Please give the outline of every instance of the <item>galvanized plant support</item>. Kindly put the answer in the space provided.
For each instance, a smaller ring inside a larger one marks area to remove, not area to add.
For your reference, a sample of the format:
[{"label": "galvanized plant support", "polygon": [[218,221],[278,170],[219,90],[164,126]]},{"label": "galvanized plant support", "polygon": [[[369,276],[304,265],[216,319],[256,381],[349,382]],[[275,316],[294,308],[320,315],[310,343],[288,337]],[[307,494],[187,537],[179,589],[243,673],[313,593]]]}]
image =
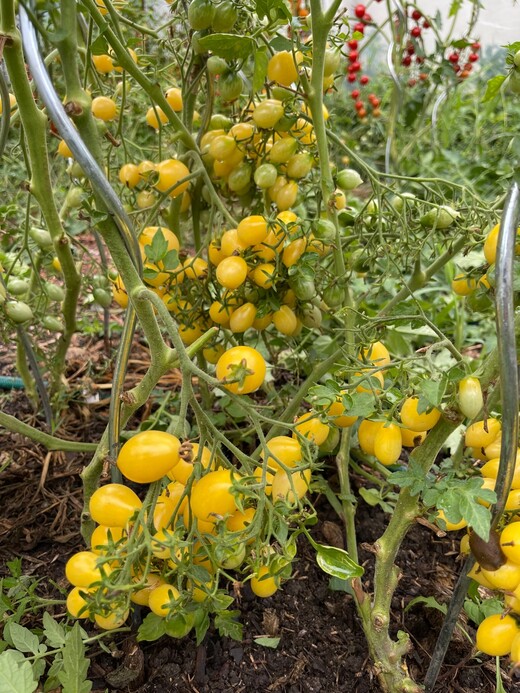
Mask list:
[{"label": "galvanized plant support", "polygon": [[[514,300],[513,287],[516,232],[520,222],[520,189],[515,181],[510,190],[505,204],[499,232],[496,265],[496,316],[497,334],[500,363],[499,368],[502,411],[502,430],[500,463],[496,486],[497,502],[493,508],[492,529],[496,527],[503,512],[514,473],[518,443],[518,415],[519,401],[518,378],[518,363],[514,319]],[[446,617],[436,644],[425,680],[425,689],[427,693],[431,692],[435,684],[465,598],[470,580],[466,575],[474,563],[474,559],[471,555],[465,563],[452,596]]]},{"label": "galvanized plant support", "polygon": [[[40,54],[36,32],[24,7],[20,4],[19,13],[20,29],[26,59],[39,95],[60,135],[70,148],[96,193],[100,197],[108,212],[112,217],[139,272],[142,273],[142,261],[138,242],[129,219],[118,196],[109,183],[103,171],[83,141],[67,115],[63,106],[53,86]],[[112,456],[117,452],[120,428],[121,395],[136,322],[135,312],[130,303],[126,313],[119,352],[115,367],[112,388],[109,417],[109,449]]]}]

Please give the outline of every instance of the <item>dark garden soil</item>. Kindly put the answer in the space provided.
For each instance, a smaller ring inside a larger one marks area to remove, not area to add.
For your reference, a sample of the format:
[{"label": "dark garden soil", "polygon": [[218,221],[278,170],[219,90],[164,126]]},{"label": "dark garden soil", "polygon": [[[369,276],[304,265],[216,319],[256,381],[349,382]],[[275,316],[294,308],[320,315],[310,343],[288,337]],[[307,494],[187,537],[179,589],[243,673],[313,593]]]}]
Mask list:
[{"label": "dark garden soil", "polygon": [[[343,592],[333,592],[328,588],[329,578],[316,566],[311,547],[302,541],[293,577],[271,599],[254,598],[247,584],[236,590],[236,606],[242,613],[245,640],[239,643],[210,631],[199,648],[191,636],[179,641],[165,637],[154,643],[137,643],[131,635],[118,635],[106,639],[107,648],[91,652],[90,678],[95,692],[116,690],[152,693],[175,691],[202,693],[364,693],[381,691],[350,596]],[[0,429],[0,467],[10,461],[0,478],[0,572],[5,574],[7,561],[20,556],[24,573],[41,580],[39,594],[60,598],[59,588],[67,589],[63,566],[70,555],[83,547],[79,531],[82,494],[79,473],[88,457],[72,453],[50,452],[20,437]],[[417,681],[423,679],[442,619],[440,612],[419,602],[405,612],[405,606],[417,597],[433,597],[441,603],[447,603],[460,566],[457,556],[458,536],[438,537],[430,528],[417,523],[409,534],[397,559],[403,573],[393,604],[393,628],[409,632],[414,647],[407,663]],[[472,645],[459,630],[455,635],[435,691],[462,693],[496,691],[495,660],[472,658]],[[58,434],[75,440],[97,440],[107,420],[106,391],[96,386],[91,389],[101,395],[101,402],[86,403],[84,386],[67,410]],[[379,510],[360,503],[358,526],[359,539],[369,547],[385,528],[385,515]],[[319,524],[312,530],[316,538],[328,544],[338,544],[342,528],[326,503],[318,499]],[[2,410],[35,425],[39,425],[23,393],[12,392],[2,399]],[[372,554],[364,549],[360,555],[366,569],[365,586],[370,589]],[[280,637],[276,650],[257,644],[256,637],[265,636]],[[520,690],[519,678],[514,683],[505,670],[502,675],[506,691]],[[65,615],[63,606],[53,608],[55,616]],[[38,625],[28,616],[24,625]],[[467,631],[474,636],[473,628],[466,624]],[[137,359],[134,372],[141,367]]]}]

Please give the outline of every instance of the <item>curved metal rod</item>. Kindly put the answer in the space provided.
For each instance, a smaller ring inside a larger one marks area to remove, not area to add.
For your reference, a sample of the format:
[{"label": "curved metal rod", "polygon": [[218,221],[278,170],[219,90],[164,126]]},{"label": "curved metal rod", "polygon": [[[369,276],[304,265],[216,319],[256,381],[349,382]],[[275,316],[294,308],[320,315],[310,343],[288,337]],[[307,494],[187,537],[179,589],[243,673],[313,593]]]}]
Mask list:
[{"label": "curved metal rod", "polygon": [[[128,252],[140,274],[142,274],[142,260],[138,242],[129,219],[123,208],[121,201],[110,185],[103,171],[83,141],[67,115],[61,102],[55,91],[40,54],[35,30],[24,8],[20,6],[19,11],[20,29],[26,58],[39,94],[58,131],[69,147],[99,196],[112,216],[117,227],[125,243]],[[121,401],[121,394],[136,323],[135,311],[130,303],[126,313],[123,333],[125,337],[121,342],[114,374],[114,383],[110,404],[108,438],[109,436],[109,453],[114,455],[118,444]]]},{"label": "curved metal rod", "polygon": [[[493,509],[492,530],[496,527],[503,512],[515,470],[518,441],[518,365],[514,319],[513,275],[515,254],[516,232],[520,222],[520,191],[518,185],[514,182],[508,195],[501,221],[497,248],[496,271],[496,316],[498,347],[500,360],[499,364],[502,411],[502,431],[500,461],[495,489],[497,501]],[[470,580],[466,575],[476,560],[470,555],[466,561],[450,602],[446,618],[441,629],[424,682],[426,693],[432,691],[436,681],[464,601]]]},{"label": "curved metal rod", "polygon": [[10,123],[10,113],[11,109],[8,88],[4,73],[2,69],[0,69],[0,97],[2,105],[2,112],[0,128],[0,158],[2,157],[4,152],[7,141]]},{"label": "curved metal rod", "polygon": [[431,120],[433,141],[436,142],[437,138],[436,134],[438,119],[438,113],[441,105],[443,101],[447,98],[448,92],[446,89],[445,91],[441,92],[435,101],[432,110]]},{"label": "curved metal rod", "polygon": [[20,27],[24,49],[29,67],[40,97],[45,105],[48,113],[61,136],[67,144],[103,202],[112,216],[131,256],[137,268],[142,272],[142,264],[138,241],[133,232],[131,221],[127,215],[119,198],[108,181],[103,171],[83,141],[67,114],[58,96],[55,91],[40,54],[35,30],[25,9],[20,5],[19,11]]},{"label": "curved metal rod", "polygon": [[[395,87],[395,91],[392,98],[397,100],[396,108],[398,109],[402,99],[403,88],[393,62],[393,57],[395,46],[395,41],[392,41],[388,47],[386,59],[389,72]],[[393,141],[393,136],[391,131],[389,133],[386,140],[385,151],[385,173],[388,174],[391,170],[391,152]],[[395,129],[395,120],[392,124],[392,131]]]}]

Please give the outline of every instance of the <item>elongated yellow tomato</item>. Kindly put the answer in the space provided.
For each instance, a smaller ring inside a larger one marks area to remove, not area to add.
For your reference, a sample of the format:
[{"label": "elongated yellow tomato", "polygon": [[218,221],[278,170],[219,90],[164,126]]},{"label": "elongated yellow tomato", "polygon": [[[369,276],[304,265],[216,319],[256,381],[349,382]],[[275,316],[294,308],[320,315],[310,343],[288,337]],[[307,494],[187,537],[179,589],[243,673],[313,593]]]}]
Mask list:
[{"label": "elongated yellow tomato", "polygon": [[365,369],[365,370],[355,373],[355,376],[359,381],[356,386],[356,392],[362,393],[363,392],[373,392],[378,395],[381,391],[374,382],[374,380],[378,381],[382,389],[384,386],[384,377],[381,371],[369,369]]},{"label": "elongated yellow tomato", "polygon": [[266,99],[256,106],[253,112],[253,121],[259,128],[266,129],[273,128],[284,115],[284,108],[282,104],[279,100],[271,99]]},{"label": "elongated yellow tomato", "polygon": [[235,309],[231,315],[229,322],[229,326],[232,332],[237,333],[241,333],[252,327],[256,317],[257,309],[253,303],[248,302]]},{"label": "elongated yellow tomato", "polygon": [[520,565],[508,560],[496,570],[488,570],[482,569],[483,576],[497,589],[508,591],[513,591],[520,585]]},{"label": "elongated yellow tomato", "polygon": [[113,630],[122,627],[128,618],[129,614],[129,609],[118,609],[106,614],[95,614],[94,619],[98,627],[104,630]]},{"label": "elongated yellow tomato", "polygon": [[405,428],[419,432],[427,431],[434,427],[439,420],[441,415],[440,411],[434,407],[428,410],[419,413],[418,409],[419,401],[419,397],[409,397],[403,403],[401,409],[401,420]]},{"label": "elongated yellow tomato", "polygon": [[180,594],[176,587],[167,583],[163,583],[151,590],[151,591],[148,597],[148,605],[151,611],[158,616],[165,617],[176,609],[177,603],[180,597]]},{"label": "elongated yellow tomato", "polygon": [[92,552],[101,555],[108,554],[109,546],[120,542],[123,538],[127,538],[127,533],[123,527],[98,525],[92,533],[90,543]]},{"label": "elongated yellow tomato", "polygon": [[106,122],[113,120],[117,117],[117,107],[115,102],[111,98],[103,96],[98,96],[93,99],[91,108],[93,116]]},{"label": "elongated yellow tomato", "polygon": [[247,394],[256,391],[263,383],[266,373],[266,363],[262,355],[256,349],[246,346],[237,346],[227,350],[220,358],[216,365],[216,376],[221,381],[224,388],[235,394]]},{"label": "elongated yellow tomato", "polygon": [[216,464],[216,458],[208,447],[202,446],[198,443],[191,443],[191,460],[180,458],[178,463],[167,474],[169,478],[176,480],[180,484],[185,485],[193,472],[195,463],[199,462],[203,469],[214,468]]},{"label": "elongated yellow tomato", "polygon": [[400,427],[394,423],[390,423],[379,428],[374,439],[374,455],[383,465],[390,466],[396,463],[400,456],[402,449],[402,439]]},{"label": "elongated yellow tomato", "polygon": [[476,643],[477,649],[491,656],[504,656],[510,653],[513,642],[520,632],[520,628],[515,618],[509,615],[498,614],[494,614],[485,618],[480,624],[477,630],[476,639]]},{"label": "elongated yellow tomato", "polygon": [[[144,586],[131,593],[130,599],[133,603],[144,606],[149,606],[149,599],[151,592],[159,586],[166,583],[165,581],[161,576],[156,573],[148,573]],[[133,581],[138,582],[142,582],[142,578],[136,576]]]},{"label": "elongated yellow tomato", "polygon": [[167,244],[167,250],[169,251],[173,250],[180,251],[180,246],[178,238],[172,230],[164,226],[148,226],[143,229],[138,239],[143,259],[144,260],[146,256],[145,247],[152,244],[154,239],[157,234],[162,235]]},{"label": "elongated yellow tomato", "polygon": [[296,421],[295,431],[293,433],[293,437],[297,439],[298,434],[306,438],[318,446],[320,446],[327,438],[330,429],[328,425],[319,420],[317,412],[308,412],[308,413],[301,415]]},{"label": "elongated yellow tomato", "polygon": [[484,404],[482,390],[480,382],[476,377],[469,376],[464,378],[459,382],[458,389],[458,402],[461,412],[470,420],[475,418],[481,410]]},{"label": "elongated yellow tomato", "polygon": [[401,428],[402,443],[404,447],[416,447],[422,443],[426,437],[427,433],[425,430],[421,432],[415,431],[405,428]]},{"label": "elongated yellow tomato", "polygon": [[384,342],[375,342],[359,352],[359,359],[363,361],[367,361],[374,364],[376,366],[387,366],[391,362],[390,353],[383,343]]},{"label": "elongated yellow tomato", "polygon": [[252,590],[255,595],[264,598],[272,596],[279,588],[279,579],[272,575],[268,566],[260,566],[256,574],[255,573],[251,579],[250,584]]},{"label": "elongated yellow tomato", "polygon": [[294,266],[305,252],[307,248],[307,238],[299,238],[292,241],[284,248],[282,255],[282,263],[288,268]]},{"label": "elongated yellow tomato", "polygon": [[72,617],[80,619],[89,617],[90,613],[89,613],[87,597],[88,591],[84,588],[75,586],[68,594],[66,600],[66,604],[67,610]]},{"label": "elongated yellow tomato", "polygon": [[253,272],[252,277],[253,280],[256,285],[264,289],[272,288],[276,275],[276,266],[272,263],[262,263],[257,265]]},{"label": "elongated yellow tomato", "polygon": [[128,163],[122,166],[119,172],[119,178],[120,182],[130,189],[135,188],[138,184],[140,182],[141,178],[138,168],[135,164]]},{"label": "elongated yellow tomato", "polygon": [[298,57],[300,57],[300,62],[303,57],[301,53],[295,57],[290,51],[280,51],[272,56],[268,62],[267,73],[268,79],[286,87],[290,86],[292,83],[298,81],[298,72],[297,65]]},{"label": "elongated yellow tomato", "polygon": [[133,515],[140,510],[142,503],[136,493],[127,486],[121,484],[111,483],[99,487],[92,495],[89,502],[89,511],[92,519],[98,524],[113,527],[125,527]]},{"label": "elongated yellow tomato", "polygon": [[[489,264],[493,264],[495,262],[496,258],[498,239],[500,225],[496,224],[489,233],[484,244],[484,254],[486,259]],[[520,249],[519,244],[515,248],[515,253],[519,255]],[[520,235],[520,227],[517,231],[517,235]]]},{"label": "elongated yellow tomato", "polygon": [[262,243],[266,238],[268,234],[268,229],[267,220],[262,215],[252,215],[244,218],[239,224],[237,228],[237,238],[244,247],[250,247]]},{"label": "elongated yellow tomato", "polygon": [[190,498],[190,504],[193,515],[199,520],[210,522],[216,522],[223,518],[236,512],[237,508],[235,496],[233,492],[233,481],[239,479],[239,475],[228,469],[212,470],[206,474],[193,485]]},{"label": "elongated yellow tomato", "polygon": [[506,525],[502,531],[500,537],[500,545],[503,552],[508,559],[516,564],[520,564],[520,522],[513,522],[513,523]]},{"label": "elongated yellow tomato", "polygon": [[485,420],[476,422],[472,424],[466,429],[465,440],[465,445],[469,447],[481,448],[485,448],[491,444],[497,437],[501,431],[501,424],[496,418],[488,418]]},{"label": "elongated yellow tomato", "polygon": [[183,102],[181,89],[177,87],[172,87],[167,90],[165,95],[167,101],[172,108],[176,112],[181,112],[183,108]]},{"label": "elongated yellow tomato", "polygon": [[[479,471],[483,477],[497,479],[500,462],[500,458],[498,456],[497,458],[489,460],[481,467]],[[520,450],[517,451],[515,468],[511,485],[511,491],[520,489]]]},{"label": "elongated yellow tomato", "polygon": [[230,532],[243,532],[253,520],[256,512],[256,508],[250,507],[242,511],[238,510],[227,518],[226,523],[226,529]]},{"label": "elongated yellow tomato", "polygon": [[[302,449],[300,443],[295,438],[291,438],[287,436],[278,436],[268,440],[266,446],[268,451],[267,464],[268,469],[275,471],[282,469],[280,462],[288,467],[292,467],[302,461]],[[261,459],[265,460],[265,450],[261,450]]]},{"label": "elongated yellow tomato", "polygon": [[460,296],[467,296],[474,292],[477,286],[477,282],[476,279],[467,276],[463,274],[459,274],[454,277],[451,283],[451,287],[454,293]]},{"label": "elongated yellow tomato", "polygon": [[122,308],[127,308],[128,304],[129,298],[120,275],[117,275],[116,279],[112,283],[112,294],[114,299],[118,305]]},{"label": "elongated yellow tomato", "polygon": [[68,580],[71,584],[77,587],[89,587],[93,584],[101,581],[103,574],[108,575],[111,571],[111,567],[106,562],[101,569],[98,562],[100,557],[91,551],[81,551],[72,555],[67,562],[65,568],[65,573]]},{"label": "elongated yellow tomato", "polygon": [[156,164],[156,171],[158,175],[158,180],[155,186],[161,193],[170,190],[169,196],[175,198],[182,194],[189,187],[189,181],[179,182],[190,174],[189,169],[180,161],[176,159],[169,159]]},{"label": "elongated yellow tomato", "polygon": [[168,122],[168,117],[160,107],[156,106],[148,109],[146,114],[145,119],[148,125],[154,129],[159,130],[161,124],[164,125]]},{"label": "elongated yellow tomato", "polygon": [[229,289],[236,289],[244,283],[247,277],[248,270],[248,266],[246,262],[243,258],[236,256],[223,258],[216,268],[216,278],[220,285]]},{"label": "elongated yellow tomato", "polygon": [[122,446],[117,459],[117,465],[123,475],[132,481],[139,483],[149,483],[159,480],[169,472],[179,461],[179,452],[180,442],[178,438],[164,431],[149,430],[138,433],[131,438]]},{"label": "elongated yellow tomato", "polygon": [[360,424],[358,430],[358,440],[362,451],[366,454],[373,455],[374,451],[375,438],[377,433],[384,424],[378,421],[372,421],[368,419],[364,419]]},{"label": "elongated yellow tomato", "polygon": [[273,322],[278,331],[287,336],[295,335],[298,325],[298,320],[292,309],[287,305],[282,305],[278,310],[273,312],[272,317]]},{"label": "elongated yellow tomato", "polygon": [[274,502],[281,501],[293,504],[305,496],[309,488],[311,477],[311,469],[300,470],[289,473],[280,468],[274,475],[272,481],[271,494]]}]

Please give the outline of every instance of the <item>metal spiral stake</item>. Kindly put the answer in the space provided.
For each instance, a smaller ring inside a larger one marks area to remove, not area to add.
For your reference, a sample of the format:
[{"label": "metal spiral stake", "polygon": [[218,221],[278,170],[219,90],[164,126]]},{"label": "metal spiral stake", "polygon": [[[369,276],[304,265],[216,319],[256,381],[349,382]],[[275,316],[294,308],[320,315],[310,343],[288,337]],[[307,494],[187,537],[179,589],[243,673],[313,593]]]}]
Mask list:
[{"label": "metal spiral stake", "polygon": [[[131,222],[124,210],[120,199],[107,180],[105,174],[83,141],[67,115],[50,79],[39,51],[36,32],[24,8],[21,4],[19,10],[20,29],[26,59],[39,95],[59,133],[74,154],[75,159],[80,165],[112,217],[140,274],[142,274],[142,262],[138,242],[133,230]],[[117,359],[114,372],[108,425],[109,449],[111,455],[115,454],[118,445],[120,426],[121,395],[137,317],[133,308],[130,304],[127,310]],[[116,481],[120,477],[115,467],[113,473]]]},{"label": "metal spiral stake", "polygon": [[[511,188],[506,201],[499,231],[496,265],[496,316],[497,334],[500,363],[499,367],[502,411],[502,430],[500,464],[495,489],[497,501],[493,508],[491,528],[495,529],[503,512],[514,473],[518,440],[518,363],[514,319],[514,297],[513,290],[516,232],[520,222],[520,190],[515,182]],[[451,599],[446,617],[439,635],[425,679],[425,689],[427,693],[432,691],[435,684],[465,598],[470,580],[466,575],[474,563],[474,559],[471,555],[465,563]]]}]

